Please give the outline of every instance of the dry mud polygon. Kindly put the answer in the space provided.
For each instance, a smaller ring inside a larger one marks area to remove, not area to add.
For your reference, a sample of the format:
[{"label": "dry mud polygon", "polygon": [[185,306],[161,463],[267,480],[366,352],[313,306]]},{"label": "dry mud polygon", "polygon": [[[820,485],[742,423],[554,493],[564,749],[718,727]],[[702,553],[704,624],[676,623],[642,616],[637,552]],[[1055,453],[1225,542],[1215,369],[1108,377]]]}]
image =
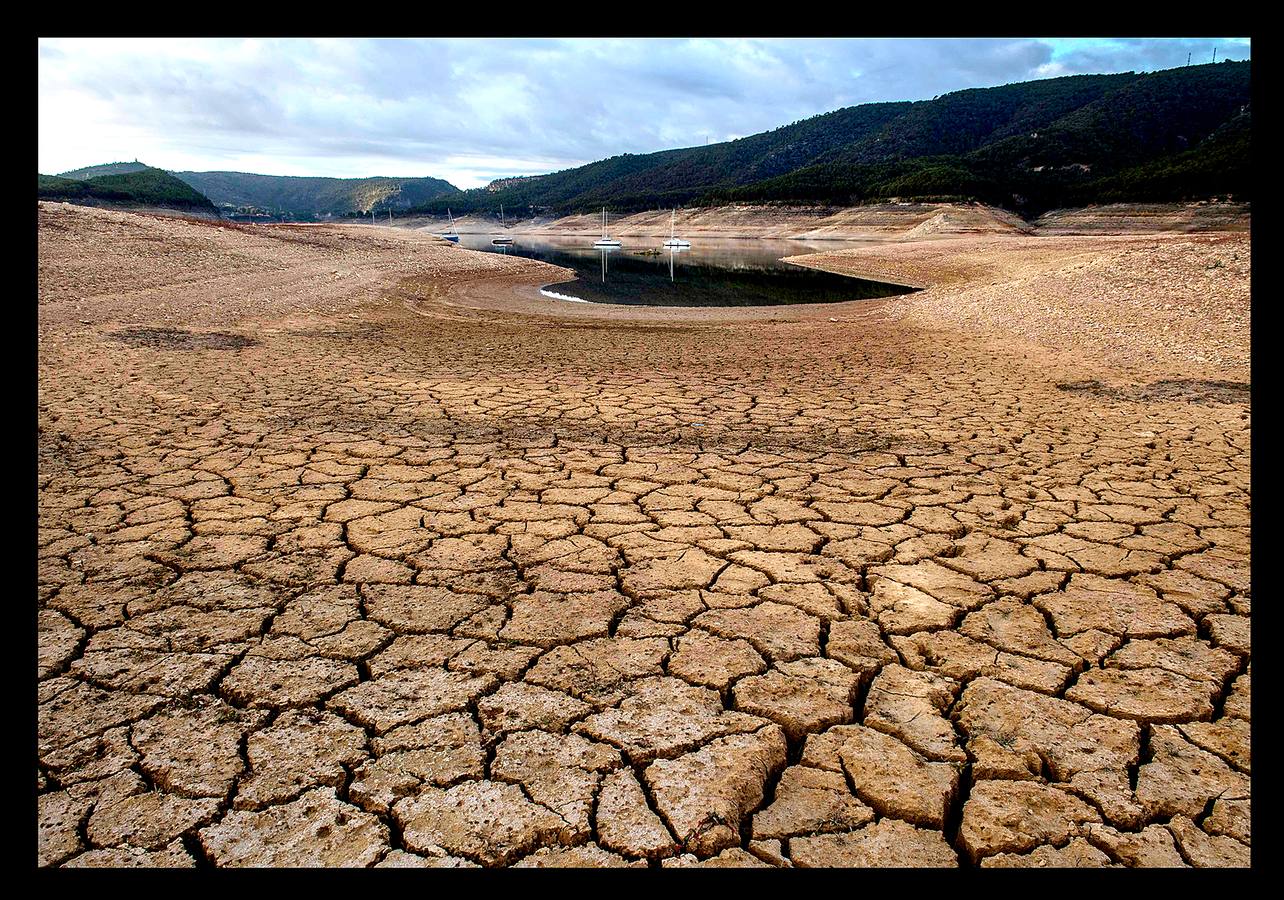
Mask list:
[{"label": "dry mud polygon", "polygon": [[[683,328],[663,327],[665,311],[579,310],[536,298],[533,267],[383,228],[230,229],[42,204],[39,437],[39,861],[41,865],[732,866],[1243,866],[1250,858],[1250,411],[1245,360],[1202,364],[1138,354],[1125,365],[1077,345],[1067,353],[994,329],[926,325],[897,311],[905,304],[947,304],[948,287],[888,303],[682,316]],[[1169,273],[1196,251],[1153,238],[1098,246],[1094,274],[1109,287],[1117,254],[1162,253]],[[1201,253],[1247,256],[1246,236],[1182,237]],[[1023,274],[1006,289],[1036,309],[1041,281]]]}]

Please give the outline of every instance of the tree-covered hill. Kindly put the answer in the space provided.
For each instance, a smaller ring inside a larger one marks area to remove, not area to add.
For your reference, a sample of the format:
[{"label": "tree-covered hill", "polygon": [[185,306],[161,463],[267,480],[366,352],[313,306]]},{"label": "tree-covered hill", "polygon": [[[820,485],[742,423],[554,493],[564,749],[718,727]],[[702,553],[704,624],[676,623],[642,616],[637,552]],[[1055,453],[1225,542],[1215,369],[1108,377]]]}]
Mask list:
[{"label": "tree-covered hill", "polygon": [[1041,128],[1129,83],[1135,76],[1124,74],[1070,76],[982,89],[966,89],[912,104],[905,112],[869,138],[827,155],[819,162],[861,165],[933,156],[965,154],[985,145]]},{"label": "tree-covered hill", "polygon": [[886,199],[974,199],[1032,215],[1057,206],[1124,200],[1178,200],[1225,193],[1249,199],[1250,63],[1226,62],[1140,74],[1071,76],[951,93],[927,101],[871,104],[847,108],[734,141],[708,146],[616,157],[504,186],[445,194],[419,206],[417,212],[495,213],[501,202],[510,213],[570,214],[606,205],[621,213],[673,205],[714,205],[733,202],[855,204]]},{"label": "tree-covered hill", "polygon": [[254,211],[300,219],[367,214],[373,209],[382,212],[407,210],[423,204],[441,195],[458,192],[454,186],[442,179],[378,177],[355,179],[261,175],[235,172],[184,172],[172,173],[208,197],[225,213]]},{"label": "tree-covered hill", "polygon": [[162,170],[144,166],[140,169],[118,174],[101,175],[87,179],[75,179],[58,176],[38,175],[38,199],[157,207],[210,214],[217,211],[209,199],[182,181]]},{"label": "tree-covered hill", "polygon": [[225,214],[258,214],[302,220],[392,212],[497,216],[502,203],[509,216],[585,213],[608,205],[616,214],[680,205],[743,203],[851,205],[887,200],[975,200],[1034,216],[1052,208],[1120,201],[1175,201],[1225,195],[1250,200],[1251,156],[1250,63],[1225,62],[1143,74],[1081,75],[958,91],[924,101],[875,103],[841,109],[733,141],[646,154],[625,154],[542,176],[498,180],[489,187],[463,191],[438,178],[341,178],[273,176],[233,172],[162,172],[139,163],[113,163],[40,178],[40,196],[208,208],[209,203]]}]

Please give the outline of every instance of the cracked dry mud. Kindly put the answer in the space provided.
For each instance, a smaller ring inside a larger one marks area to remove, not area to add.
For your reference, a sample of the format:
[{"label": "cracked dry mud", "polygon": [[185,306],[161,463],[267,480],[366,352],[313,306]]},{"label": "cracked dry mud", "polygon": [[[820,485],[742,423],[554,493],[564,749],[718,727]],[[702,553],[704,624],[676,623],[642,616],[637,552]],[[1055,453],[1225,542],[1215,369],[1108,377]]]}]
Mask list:
[{"label": "cracked dry mud", "polygon": [[[1247,357],[1202,364],[1082,344],[1062,353],[993,327],[923,324],[904,308],[946,308],[966,277],[893,301],[750,311],[583,309],[538,298],[536,264],[470,253],[403,230],[364,228],[233,228],[45,204],[40,205],[38,783],[39,864],[47,866],[1244,866],[1250,861],[1250,410],[1247,390],[1146,390],[1159,384],[1246,385]],[[1095,243],[1097,254],[1151,252],[1197,279],[1208,255],[1247,258],[1247,235]],[[1040,280],[1006,255],[984,272],[1037,322]],[[1128,271],[1130,289],[1162,297],[1167,281]],[[1036,247],[1076,246],[1074,238],[1028,238]]]}]

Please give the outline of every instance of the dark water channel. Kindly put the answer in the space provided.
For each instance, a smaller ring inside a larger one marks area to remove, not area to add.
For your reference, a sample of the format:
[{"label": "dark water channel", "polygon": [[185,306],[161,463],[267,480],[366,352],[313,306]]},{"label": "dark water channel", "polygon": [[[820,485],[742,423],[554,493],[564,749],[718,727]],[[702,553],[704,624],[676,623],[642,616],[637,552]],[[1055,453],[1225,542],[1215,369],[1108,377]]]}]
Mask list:
[{"label": "dark water channel", "polygon": [[576,279],[546,286],[545,293],[567,300],[630,305],[679,306],[754,306],[836,302],[886,297],[911,292],[913,288],[818,271],[781,261],[781,257],[854,245],[846,242],[811,242],[693,238],[691,249],[672,250],[661,248],[662,238],[628,238],[621,249],[592,248],[593,238],[514,235],[512,245],[494,245],[490,234],[463,234],[459,245],[472,249],[521,256],[551,263],[576,271]]}]

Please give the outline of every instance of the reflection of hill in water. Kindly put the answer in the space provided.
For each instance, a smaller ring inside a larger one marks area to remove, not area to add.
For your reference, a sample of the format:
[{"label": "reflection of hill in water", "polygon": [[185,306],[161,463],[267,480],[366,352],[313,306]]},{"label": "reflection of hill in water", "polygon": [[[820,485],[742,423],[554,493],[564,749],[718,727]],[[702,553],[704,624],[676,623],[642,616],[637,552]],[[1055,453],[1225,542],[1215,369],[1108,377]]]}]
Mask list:
[{"label": "reflection of hill in water", "polygon": [[684,250],[671,259],[667,251],[658,256],[642,256],[619,250],[610,251],[557,248],[523,240],[505,252],[543,261],[573,270],[579,276],[575,280],[548,286],[553,290],[591,302],[637,305],[679,306],[747,306],[837,302],[885,297],[909,292],[911,288],[817,271],[761,257],[755,260],[748,254],[734,254],[732,259],[701,259]]}]

